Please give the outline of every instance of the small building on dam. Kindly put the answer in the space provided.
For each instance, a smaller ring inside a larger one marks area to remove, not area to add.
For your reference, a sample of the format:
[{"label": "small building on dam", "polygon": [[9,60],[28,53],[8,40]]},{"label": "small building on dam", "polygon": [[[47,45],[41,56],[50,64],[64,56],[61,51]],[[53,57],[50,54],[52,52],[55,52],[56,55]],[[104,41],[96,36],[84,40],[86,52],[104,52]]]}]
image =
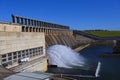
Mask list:
[{"label": "small building on dam", "polygon": [[73,31],[69,29],[69,26],[62,25],[58,24],[41,21],[29,18],[26,18],[19,16],[12,15],[12,22],[0,22],[0,65],[4,66],[4,67],[16,72],[25,72],[42,71],[46,71],[47,69],[47,62],[46,51],[45,53],[46,48],[52,45],[59,44],[66,45],[71,47],[77,45],[77,41],[75,39],[73,35]]}]

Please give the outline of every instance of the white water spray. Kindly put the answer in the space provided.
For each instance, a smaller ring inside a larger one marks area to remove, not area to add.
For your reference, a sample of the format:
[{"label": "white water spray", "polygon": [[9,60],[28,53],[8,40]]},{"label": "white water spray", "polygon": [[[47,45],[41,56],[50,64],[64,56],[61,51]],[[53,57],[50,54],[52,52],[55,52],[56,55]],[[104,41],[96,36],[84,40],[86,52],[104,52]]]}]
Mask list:
[{"label": "white water spray", "polygon": [[55,45],[50,47],[46,50],[47,52],[47,54],[49,58],[49,64],[52,65],[57,65],[58,67],[71,68],[74,66],[81,67],[83,67],[85,63],[85,59],[76,52],[69,47],[62,45]]}]

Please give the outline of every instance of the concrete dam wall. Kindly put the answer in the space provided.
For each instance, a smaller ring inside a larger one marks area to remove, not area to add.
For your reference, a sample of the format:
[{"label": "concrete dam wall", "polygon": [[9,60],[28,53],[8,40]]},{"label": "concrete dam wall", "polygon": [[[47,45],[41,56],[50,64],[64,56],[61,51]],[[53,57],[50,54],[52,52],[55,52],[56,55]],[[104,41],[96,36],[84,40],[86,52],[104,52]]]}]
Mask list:
[{"label": "concrete dam wall", "polygon": [[[29,18],[26,18],[18,16],[12,15],[12,18],[13,22],[0,22],[0,65],[1,65],[16,72],[20,72],[25,71],[29,72],[36,71],[46,71],[47,69],[47,65],[46,48],[47,48],[53,45],[65,45],[70,47],[73,48],[80,46],[79,44],[81,44],[80,40],[85,41],[83,40],[87,40],[83,37],[79,37],[79,34],[77,37],[73,34],[73,30],[71,30],[70,31],[69,26],[62,25],[48,22],[41,21]],[[82,49],[84,47],[77,49],[78,50]]]},{"label": "concrete dam wall", "polygon": [[56,35],[56,33],[52,34],[46,34],[45,37],[46,43],[46,47],[48,47],[54,45],[59,45],[57,44],[61,45],[65,45],[71,47],[75,47],[73,46],[77,45],[77,43],[74,36],[73,37],[73,32],[71,31],[60,31],[59,33],[58,31]]},{"label": "concrete dam wall", "polygon": [[52,45],[61,44],[61,45],[65,45],[71,47],[75,46],[76,44],[77,46],[77,43],[73,35],[73,31],[69,29],[69,26],[62,25],[48,22],[38,21],[40,20],[35,20],[30,18],[26,18],[19,16],[12,15],[13,24],[14,23],[16,23],[21,25],[21,32],[44,32],[45,34],[45,42],[46,48]]}]

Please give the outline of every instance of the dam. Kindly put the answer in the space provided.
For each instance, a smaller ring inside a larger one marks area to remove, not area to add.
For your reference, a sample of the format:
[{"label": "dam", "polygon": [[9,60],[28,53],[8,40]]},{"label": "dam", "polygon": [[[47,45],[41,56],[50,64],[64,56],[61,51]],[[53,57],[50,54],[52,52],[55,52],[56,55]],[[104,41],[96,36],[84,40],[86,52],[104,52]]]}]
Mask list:
[{"label": "dam", "polygon": [[[81,45],[79,41],[80,41],[81,37],[77,35],[76,37],[72,30],[70,30],[69,26],[67,26],[59,24],[47,22],[42,21],[29,18],[27,18],[20,16],[12,15],[12,22],[0,22],[0,65],[11,70],[15,72],[28,72],[39,71],[43,71],[43,72],[47,70],[47,65],[46,48],[47,48],[53,45],[59,44],[61,45],[65,45],[69,47],[73,48],[79,45]],[[83,40],[83,37],[82,38]]]},{"label": "dam", "polygon": [[28,18],[20,17],[21,16],[16,16],[12,15],[13,24],[14,23],[20,24],[22,25],[21,28],[21,32],[41,32],[45,33],[46,48],[52,45],[59,44],[67,45],[68,46],[72,47],[72,46],[76,45],[76,41],[73,36],[73,31],[69,29],[69,26],[62,25],[48,22],[45,22],[41,21]]},{"label": "dam", "polygon": [[[68,54],[72,58],[71,61],[68,58],[66,62],[67,63],[67,67],[72,66],[73,66],[70,62],[73,62],[74,59],[77,60],[75,64],[76,67],[82,63],[81,68],[85,68],[86,67],[82,66],[84,63],[84,57],[82,61],[81,59],[83,58],[81,57],[77,59],[75,58],[81,55],[79,54],[78,53],[74,58],[74,53],[72,57],[66,49],[70,48],[74,49],[75,53],[78,52],[86,47],[87,47],[92,44],[94,45],[98,44],[99,45],[106,44],[107,42],[107,44],[111,43],[110,45],[114,43],[116,45],[117,41],[118,42],[116,38],[103,38],[81,32],[82,31],[71,30],[69,26],[59,24],[48,22],[38,20],[34,19],[28,18],[21,16],[12,15],[12,22],[0,22],[0,70],[4,72],[1,72],[0,74],[0,78],[1,80],[1,76],[8,76],[14,74],[12,73],[21,72],[25,73],[41,71],[42,72],[49,71],[48,68],[49,57],[47,55],[47,50],[53,46],[59,46],[59,48],[51,48],[55,51],[50,51],[55,53],[55,57],[57,53],[57,57],[55,58],[60,60],[59,61],[59,63],[58,60],[55,61],[59,64],[61,61],[65,62],[66,58],[63,58],[63,55],[67,57],[68,57]],[[96,74],[98,74],[99,70],[99,66],[97,71]],[[77,64],[79,60],[80,62],[81,60],[80,64]],[[88,52],[83,55],[87,54],[89,56]],[[61,46],[65,46],[63,47],[61,49]],[[118,45],[118,47],[116,49],[120,47]],[[81,77],[85,77],[87,76],[83,76]],[[69,50],[72,52],[74,51]],[[101,65],[101,63],[98,64]],[[5,72],[4,73],[4,74],[1,73]],[[62,56],[61,54],[62,52]],[[8,73],[9,71],[9,75]]]}]

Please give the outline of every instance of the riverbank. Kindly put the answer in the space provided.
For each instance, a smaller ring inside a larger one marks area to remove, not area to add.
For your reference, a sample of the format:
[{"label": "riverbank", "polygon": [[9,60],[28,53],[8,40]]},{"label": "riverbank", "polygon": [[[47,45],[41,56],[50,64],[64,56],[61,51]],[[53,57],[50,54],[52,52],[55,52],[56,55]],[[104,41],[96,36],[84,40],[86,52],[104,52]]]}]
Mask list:
[{"label": "riverbank", "polygon": [[86,45],[82,45],[74,49],[77,53],[78,52],[85,48],[89,46],[91,44],[84,44]]}]

